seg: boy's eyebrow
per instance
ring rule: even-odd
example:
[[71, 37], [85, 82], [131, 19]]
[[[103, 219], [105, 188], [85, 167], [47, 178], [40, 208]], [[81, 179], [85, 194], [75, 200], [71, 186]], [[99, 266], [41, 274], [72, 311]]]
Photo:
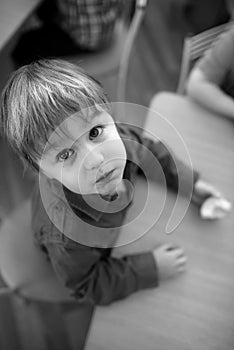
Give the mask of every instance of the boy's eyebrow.
[[[60, 144], [63, 142], [61, 141], [71, 139], [69, 140], [73, 142], [71, 143], [75, 143], [77, 140], [78, 139], [74, 140], [70, 134], [69, 136], [69, 132], [65, 126], [64, 124], [63, 128], [59, 127], [57, 132], [56, 130], [52, 133], [56, 133], [58, 137], [58, 139], [51, 142], [49, 141], [47, 141], [46, 148], [45, 146], [43, 154], [47, 154], [52, 151], [58, 151], [64, 148], [68, 148], [67, 147]], [[92, 116], [92, 118], [89, 122], [87, 119], [87, 123], [91, 125], [89, 126], [93, 126], [96, 124], [96, 120], [99, 116], [100, 118], [100, 111], [95, 111]], [[108, 124], [110, 123], [105, 123]]]
[[71, 136], [68, 135], [68, 131], [67, 133], [63, 132], [65, 136], [58, 135], [58, 138], [56, 140], [52, 141], [50, 141], [48, 140], [44, 149], [44, 154], [48, 154], [50, 152], [54, 150], [54, 151], [58, 151], [64, 148], [66, 148], [68, 147], [63, 144], [64, 141], [70, 139], [73, 143], [77, 140], [73, 140]]
[[45, 148], [44, 149], [43, 154], [47, 154], [46, 155], [52, 151], [54, 150], [54, 151], [58, 150], [59, 151], [62, 147], [58, 145], [59, 144], [55, 141], [56, 142], [50, 142], [48, 141]]

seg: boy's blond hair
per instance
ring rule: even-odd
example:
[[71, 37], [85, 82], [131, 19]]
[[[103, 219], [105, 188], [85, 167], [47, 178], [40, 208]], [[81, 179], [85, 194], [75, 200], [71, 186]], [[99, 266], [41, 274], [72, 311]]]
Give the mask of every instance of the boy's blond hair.
[[109, 110], [109, 106], [107, 98], [100, 84], [86, 73], [78, 66], [63, 60], [47, 59], [43, 59], [24, 66], [15, 71], [9, 80], [2, 93], [1, 100], [1, 127], [2, 131], [12, 146], [22, 158], [27, 160], [31, 165], [38, 169], [37, 162], [43, 153], [44, 147], [50, 135], [60, 123], [68, 117], [87, 108], [91, 107], [95, 109], [97, 105], [102, 105], [103, 109]]

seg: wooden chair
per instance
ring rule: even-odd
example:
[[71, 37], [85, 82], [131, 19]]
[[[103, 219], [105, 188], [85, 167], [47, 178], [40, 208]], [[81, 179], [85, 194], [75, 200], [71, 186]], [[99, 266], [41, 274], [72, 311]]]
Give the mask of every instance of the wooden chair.
[[[0, 229], [0, 270], [1, 276], [6, 286], [0, 288], [0, 296], [4, 302], [6, 296], [13, 297], [22, 302], [25, 308], [30, 308], [32, 313], [34, 311], [41, 321], [42, 330], [38, 329], [37, 332], [46, 333], [49, 338], [50, 344], [54, 344], [54, 348], [59, 349], [65, 348], [70, 349], [70, 341], [63, 324], [65, 315], [69, 312], [76, 320], [76, 349], [83, 349], [94, 310], [93, 306], [89, 304], [78, 303], [70, 296], [68, 291], [57, 278], [52, 268], [51, 263], [47, 260], [46, 255], [33, 243], [33, 236], [30, 224], [31, 218], [31, 200], [27, 200], [18, 207], [4, 220]], [[7, 329], [7, 335], [10, 331]], [[51, 327], [54, 323], [55, 327]]]
[[53, 271], [50, 263], [46, 258], [45, 254], [34, 244], [32, 231], [30, 226], [31, 210], [30, 202], [28, 199], [8, 217], [4, 220], [0, 229], [0, 267], [1, 275], [7, 286], [6, 288], [1, 289], [1, 293], [16, 293], [22, 297], [37, 300], [44, 300], [53, 302], [68, 301], [72, 300], [68, 292], [58, 280]]
[[191, 69], [196, 61], [204, 54], [206, 50], [210, 48], [213, 43], [219, 38], [219, 36], [234, 26], [234, 22], [232, 21], [215, 27], [193, 36], [189, 36], [185, 37], [183, 46], [181, 64], [180, 73], [177, 88], [177, 94], [185, 94], [185, 89], [187, 78]]
[[134, 0], [135, 4], [135, 10], [132, 18], [130, 24], [127, 23], [124, 14], [116, 24], [114, 38], [110, 46], [103, 50], [98, 52], [86, 54], [80, 54], [76, 56], [67, 57], [66, 59], [74, 63], [78, 64], [83, 68], [91, 75], [100, 80], [104, 77], [111, 76], [117, 73], [116, 96], [116, 100], [112, 102], [125, 101], [126, 82], [131, 52], [139, 29], [142, 21], [147, 4], [147, 0]]

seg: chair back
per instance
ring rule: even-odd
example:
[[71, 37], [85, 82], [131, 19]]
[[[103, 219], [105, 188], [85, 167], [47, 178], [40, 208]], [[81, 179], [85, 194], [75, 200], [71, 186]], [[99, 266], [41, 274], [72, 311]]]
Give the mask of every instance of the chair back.
[[30, 200], [27, 200], [8, 217], [4, 221], [0, 229], [0, 269], [2, 277], [8, 287], [10, 287], [12, 291], [16, 291], [22, 296], [34, 300], [40, 300], [57, 302], [66, 301], [75, 301], [70, 296], [68, 291], [57, 278], [52, 268], [51, 263], [47, 260], [46, 255], [42, 252], [40, 248], [35, 245], [33, 241], [33, 235], [31, 227], [31, 204]]
[[135, 10], [132, 18], [130, 24], [126, 23], [126, 16], [122, 16], [116, 24], [114, 35], [111, 45], [105, 49], [100, 51], [86, 54], [79, 54], [76, 56], [67, 57], [66, 59], [74, 63], [78, 64], [91, 75], [100, 81], [110, 75], [117, 73], [116, 96], [114, 102], [120, 101], [125, 102], [126, 83], [129, 64], [130, 57], [133, 46], [142, 21], [147, 4], [147, 0], [134, 0], [135, 4]]
[[220, 36], [228, 30], [234, 27], [234, 21], [232, 21], [215, 27], [193, 36], [189, 36], [185, 37], [183, 46], [181, 64], [180, 73], [177, 88], [177, 93], [181, 94], [185, 93], [186, 82], [190, 71], [194, 64], [217, 40]]

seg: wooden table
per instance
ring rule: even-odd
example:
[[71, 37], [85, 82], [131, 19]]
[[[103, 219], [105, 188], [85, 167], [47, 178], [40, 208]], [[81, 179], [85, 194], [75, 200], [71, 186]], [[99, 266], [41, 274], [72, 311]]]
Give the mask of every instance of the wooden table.
[[41, 1], [39, 0], [1, 0], [0, 3], [0, 51], [3, 47], [11, 38], [24, 21], [31, 13]]
[[[165, 235], [165, 228], [171, 208], [167, 206], [163, 212], [161, 218], [149, 232], [140, 239], [130, 244], [115, 249], [114, 255], [120, 256], [126, 253], [144, 250], [161, 242], [171, 241], [180, 245], [184, 248], [188, 257], [187, 271], [178, 278], [162, 283], [160, 288], [138, 292], [124, 300], [107, 307], [97, 307], [87, 341], [85, 350], [101, 349], [124, 350], [142, 349], [147, 350], [189, 350], [230, 350], [234, 349], [234, 281], [233, 277], [234, 265], [234, 212], [221, 221], [209, 222], [201, 220], [195, 207], [190, 207], [181, 223], [171, 235]], [[168, 125], [155, 112], [159, 112], [171, 122], [179, 132], [187, 145], [194, 165], [207, 179], [221, 189], [233, 203], [234, 193], [233, 189], [234, 179], [234, 127], [233, 123], [221, 117], [213, 115], [199, 107], [184, 97], [169, 93], [159, 93], [152, 101], [146, 125], [147, 129], [156, 130], [157, 134], [163, 136], [164, 140], [180, 152], [177, 137]], [[161, 188], [155, 184], [155, 204], [148, 208], [144, 218], [145, 222], [154, 215], [163, 193]], [[144, 185], [140, 184], [137, 189], [138, 195], [137, 206], [141, 198]], [[171, 194], [167, 203], [174, 202], [175, 197]], [[120, 240], [127, 232], [123, 230]]]

